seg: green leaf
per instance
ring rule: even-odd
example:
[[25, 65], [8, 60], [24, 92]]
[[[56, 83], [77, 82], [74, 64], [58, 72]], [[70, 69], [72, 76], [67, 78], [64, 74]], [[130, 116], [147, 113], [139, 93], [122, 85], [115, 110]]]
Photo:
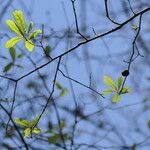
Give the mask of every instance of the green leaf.
[[23, 14], [21, 10], [15, 10], [13, 13], [13, 17], [17, 26], [22, 33], [23, 35], [26, 31], [26, 25]]
[[57, 82], [56, 81], [55, 85], [57, 89], [62, 90], [64, 88]]
[[21, 119], [17, 119], [13, 120], [16, 121], [14, 122], [22, 126], [28, 127], [29, 125], [29, 121]]
[[60, 141], [61, 135], [59, 134], [54, 134], [54, 135], [48, 138], [48, 142], [51, 144], [53, 144], [57, 142], [59, 139]]
[[31, 131], [36, 134], [37, 134], [41, 132], [41, 129], [37, 128], [35, 128]]
[[132, 150], [136, 150], [136, 144], [133, 144], [132, 149]]
[[9, 50], [10, 55], [13, 61], [15, 61], [16, 57], [16, 51], [14, 47], [11, 47]]
[[148, 121], [147, 123], [149, 130], [150, 128], [150, 121]]
[[11, 48], [12, 47], [18, 42], [24, 38], [22, 37], [15, 37], [11, 39], [6, 42], [5, 47], [7, 48]]
[[24, 137], [27, 138], [30, 136], [31, 130], [30, 128], [26, 128], [24, 131]]
[[122, 77], [118, 77], [118, 90], [119, 90], [123, 82], [123, 78]]
[[23, 57], [24, 55], [25, 54], [20, 54], [16, 57], [19, 59]]
[[119, 101], [120, 101], [121, 97], [119, 94], [117, 94], [112, 98], [112, 102], [115, 103]]
[[136, 25], [131, 25], [131, 28], [135, 30], [139, 29], [138, 28], [138, 26]]
[[62, 130], [65, 126], [65, 121], [61, 121], [60, 124], [60, 129]]
[[17, 34], [22, 36], [22, 35], [15, 23], [11, 20], [6, 20], [6, 23], [10, 29], [11, 30]]
[[31, 21], [28, 28], [28, 32], [29, 34], [32, 29], [34, 24], [34, 23]]
[[38, 116], [37, 116], [31, 121], [30, 122], [30, 127], [32, 127], [36, 126], [39, 120], [40, 116], [39, 114]]
[[107, 89], [105, 90], [100, 94], [108, 94], [113, 92], [115, 91], [111, 89]]
[[14, 65], [17, 66], [18, 68], [22, 68], [24, 67], [18, 64]]
[[8, 72], [11, 68], [13, 65], [12, 61], [11, 63], [8, 64], [4, 67], [3, 72]]
[[121, 94], [123, 94], [131, 92], [131, 89], [129, 88], [123, 88], [121, 92]]
[[45, 50], [45, 54], [48, 55], [49, 55], [49, 54], [51, 51], [51, 47], [50, 46], [46, 46], [44, 49]]
[[25, 47], [26, 47], [28, 51], [32, 52], [34, 47], [34, 45], [32, 41], [30, 40], [29, 40], [25, 42]]
[[36, 30], [29, 35], [28, 39], [30, 39], [34, 38], [38, 36], [38, 34], [41, 34], [42, 32], [43, 31], [39, 29], [37, 30]]
[[69, 91], [68, 90], [67, 88], [63, 88], [60, 93], [59, 95], [62, 97], [65, 95], [67, 95], [65, 94]]
[[117, 87], [115, 83], [110, 77], [106, 76], [104, 76], [104, 79], [103, 79], [105, 83], [114, 89], [117, 90]]

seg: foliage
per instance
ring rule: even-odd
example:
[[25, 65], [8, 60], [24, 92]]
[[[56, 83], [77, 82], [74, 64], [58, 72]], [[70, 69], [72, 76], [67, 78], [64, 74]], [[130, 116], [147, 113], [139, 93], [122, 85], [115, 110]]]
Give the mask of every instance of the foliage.
[[111, 89], [107, 89], [102, 92], [101, 94], [107, 94], [111, 93], [115, 94], [112, 99], [112, 102], [115, 103], [119, 101], [120, 101], [121, 97], [121, 94], [125, 94], [130, 92], [132, 90], [129, 88], [122, 87], [123, 83], [123, 79], [120, 75], [120, 77], [118, 77], [118, 80], [116, 84], [110, 77], [106, 76], [104, 76], [104, 79], [103, 79], [105, 83], [106, 84], [111, 87]]
[[33, 120], [28, 121], [30, 120], [16, 119], [15, 118], [15, 122], [21, 126], [23, 126], [25, 128], [24, 131], [24, 137], [26, 138], [31, 137], [29, 136], [33, 133], [37, 134], [41, 132], [41, 129], [34, 126], [38, 125], [37, 124], [40, 117], [40, 115], [36, 116]]
[[35, 38], [40, 34], [43, 32], [39, 29], [32, 31], [32, 30], [34, 23], [33, 24], [32, 20], [27, 28], [27, 25], [25, 21], [24, 16], [21, 10], [15, 10], [12, 14], [12, 15], [14, 19], [14, 21], [10, 20], [6, 20], [6, 23], [10, 30], [14, 32], [14, 33], [18, 35], [17, 36], [13, 38], [12, 38], [6, 42], [5, 47], [7, 48], [11, 48], [15, 46], [19, 41], [24, 40], [24, 44], [28, 51], [32, 52], [34, 47], [35, 47], [34, 43], [31, 41]]

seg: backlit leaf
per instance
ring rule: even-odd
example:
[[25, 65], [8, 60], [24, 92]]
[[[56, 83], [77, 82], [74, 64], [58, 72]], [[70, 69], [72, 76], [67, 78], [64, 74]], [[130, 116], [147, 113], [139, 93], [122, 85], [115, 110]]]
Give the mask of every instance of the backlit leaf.
[[26, 47], [28, 51], [32, 52], [34, 47], [34, 45], [32, 41], [30, 40], [29, 40], [25, 42], [25, 47]]
[[131, 92], [131, 89], [129, 88], [123, 88], [121, 92], [121, 94], [123, 94]]
[[119, 101], [120, 101], [121, 97], [119, 94], [117, 94], [112, 98], [112, 102], [115, 103]]
[[115, 91], [111, 89], [107, 89], [105, 90], [100, 94], [108, 94], [113, 92]]
[[11, 20], [6, 20], [6, 23], [10, 29], [11, 30], [17, 34], [20, 35], [22, 35], [15, 23]]
[[39, 30], [36, 30], [29, 35], [28, 39], [31, 39], [37, 37], [37, 35], [42, 33], [42, 30], [38, 29]]
[[16, 123], [22, 126], [28, 127], [29, 126], [29, 122], [27, 120], [19, 119], [15, 119], [15, 123]]
[[123, 82], [123, 78], [122, 77], [118, 77], [118, 90], [119, 90]]
[[36, 134], [37, 134], [41, 132], [41, 129], [37, 128], [35, 128], [31, 131]]
[[7, 48], [11, 48], [12, 47], [18, 42], [24, 38], [21, 37], [15, 37], [11, 39], [6, 42], [5, 47]]
[[19, 31], [20, 29], [23, 34], [26, 32], [26, 25], [23, 14], [21, 10], [16, 10], [12, 13], [13, 15], [13, 17], [15, 21], [17, 26], [19, 29]]
[[117, 87], [115, 83], [110, 77], [106, 76], [104, 76], [104, 79], [103, 79], [105, 83], [114, 89], [117, 90]]
[[30, 136], [31, 130], [30, 128], [26, 128], [24, 131], [24, 137], [27, 138]]

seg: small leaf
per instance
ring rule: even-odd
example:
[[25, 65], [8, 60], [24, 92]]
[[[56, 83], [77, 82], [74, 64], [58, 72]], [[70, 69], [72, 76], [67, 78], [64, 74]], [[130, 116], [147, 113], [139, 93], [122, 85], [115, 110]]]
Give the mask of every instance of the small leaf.
[[139, 29], [138, 28], [138, 26], [136, 25], [131, 25], [131, 28], [135, 30]]
[[21, 37], [15, 37], [11, 39], [6, 42], [5, 47], [7, 48], [11, 48], [12, 47], [18, 42], [24, 38]]
[[23, 14], [21, 10], [15, 10], [13, 13], [13, 17], [17, 25], [17, 26], [22, 33], [23, 35], [26, 31], [26, 25]]
[[149, 130], [150, 128], [150, 121], [148, 121], [147, 123]]
[[56, 81], [55, 85], [57, 89], [62, 90], [64, 88], [57, 82]]
[[18, 64], [14, 65], [17, 66], [18, 68], [22, 68], [24, 67]]
[[132, 150], [136, 150], [136, 144], [133, 144], [132, 149]]
[[29, 35], [28, 39], [31, 39], [37, 37], [37, 35], [42, 33], [42, 30], [38, 29], [39, 30], [36, 30]]
[[131, 92], [131, 89], [129, 88], [123, 88], [121, 92], [121, 94], [123, 94]]
[[65, 94], [69, 91], [68, 90], [67, 88], [63, 88], [60, 93], [59, 95], [62, 97], [65, 95], [67, 95]]
[[16, 51], [14, 47], [13, 47], [9, 49], [9, 52], [11, 57], [13, 61], [15, 61], [16, 55]]
[[119, 90], [123, 82], [123, 78], [122, 77], [118, 77], [118, 90]]
[[37, 128], [35, 128], [31, 131], [36, 134], [37, 134], [41, 132], [41, 129]]
[[117, 87], [115, 83], [110, 77], [106, 76], [104, 76], [104, 79], [103, 79], [105, 83], [114, 89], [117, 90]]
[[48, 55], [49, 55], [49, 54], [51, 51], [51, 47], [50, 46], [46, 46], [44, 49], [45, 50], [45, 54]]
[[27, 138], [30, 136], [31, 130], [30, 128], [26, 128], [24, 131], [24, 137]]
[[53, 144], [57, 142], [59, 140], [60, 140], [61, 137], [60, 134], [54, 134], [54, 135], [48, 138], [48, 142], [51, 144]]
[[30, 127], [32, 127], [36, 126], [39, 120], [40, 116], [39, 114], [38, 116], [37, 116], [31, 121], [30, 122]]
[[20, 54], [16, 57], [19, 59], [23, 57], [24, 55], [25, 54]]
[[29, 34], [32, 29], [34, 24], [34, 23], [31, 21], [28, 28], [28, 32]]
[[62, 130], [65, 126], [65, 121], [61, 121], [60, 124], [60, 129]]
[[112, 102], [115, 103], [119, 101], [120, 101], [121, 97], [119, 94], [117, 94], [112, 98]]
[[28, 127], [29, 126], [29, 122], [27, 120], [19, 119], [15, 119], [15, 123], [16, 123], [22, 126]]
[[114, 92], [114, 91], [115, 90], [108, 89], [104, 90], [101, 94], [108, 94]]
[[8, 64], [4, 67], [3, 72], [8, 72], [11, 68], [13, 65], [13, 63], [10, 63]]
[[28, 51], [32, 52], [34, 47], [34, 45], [32, 41], [30, 40], [29, 40], [25, 42], [25, 47], [26, 47]]
[[11, 20], [6, 20], [6, 23], [10, 29], [11, 30], [17, 34], [21, 36], [22, 36], [22, 35], [15, 23]]

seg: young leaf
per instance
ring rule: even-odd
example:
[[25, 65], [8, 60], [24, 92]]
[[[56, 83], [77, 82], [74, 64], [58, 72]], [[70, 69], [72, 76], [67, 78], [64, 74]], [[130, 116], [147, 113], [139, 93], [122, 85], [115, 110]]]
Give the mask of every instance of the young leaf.
[[65, 126], [65, 121], [61, 121], [60, 124], [60, 129], [62, 130]]
[[57, 142], [59, 139], [60, 141], [61, 135], [59, 134], [54, 134], [54, 135], [48, 138], [48, 142], [51, 144], [53, 144]]
[[104, 76], [104, 79], [103, 79], [105, 83], [114, 89], [117, 90], [117, 87], [115, 83], [110, 77], [106, 76]]
[[57, 82], [56, 81], [55, 85], [57, 89], [62, 90], [64, 88]]
[[24, 137], [27, 138], [30, 136], [31, 130], [30, 128], [26, 128], [24, 131]]
[[24, 55], [25, 54], [20, 54], [16, 57], [19, 59], [23, 57]]
[[21, 36], [22, 36], [22, 35], [15, 23], [11, 20], [6, 20], [6, 23], [10, 29], [11, 30], [17, 34]]
[[107, 89], [105, 90], [100, 94], [108, 94], [113, 92], [115, 91], [111, 89]]
[[16, 123], [22, 126], [28, 127], [29, 126], [29, 122], [27, 120], [19, 119], [15, 119], [15, 123]]
[[138, 26], [136, 25], [131, 25], [131, 28], [135, 30], [139, 29], [138, 28]]
[[18, 42], [24, 38], [22, 37], [15, 37], [11, 39], [6, 42], [5, 47], [7, 48], [11, 48], [12, 47]]
[[31, 122], [30, 120], [30, 127], [34, 127], [38, 122], [40, 117], [40, 115], [36, 116]]
[[115, 103], [119, 101], [120, 101], [121, 97], [119, 94], [117, 94], [112, 98], [112, 102]]
[[36, 30], [29, 35], [28, 39], [31, 39], [37, 37], [37, 35], [42, 33], [42, 30], [38, 29], [39, 30]]
[[11, 68], [13, 65], [13, 63], [10, 63], [8, 64], [4, 67], [3, 72], [8, 72]]
[[136, 150], [136, 144], [133, 144], [132, 149], [132, 150]]
[[13, 17], [15, 21], [17, 26], [22, 33], [24, 34], [26, 31], [26, 25], [23, 14], [21, 10], [17, 10], [13, 12]]
[[119, 90], [123, 82], [123, 78], [122, 77], [118, 77], [118, 90]]
[[14, 47], [13, 47], [9, 49], [9, 52], [11, 57], [14, 62], [16, 58], [16, 51]]
[[68, 89], [67, 88], [63, 88], [60, 93], [59, 95], [62, 97], [68, 92]]
[[37, 128], [35, 128], [31, 131], [36, 134], [37, 134], [41, 132], [41, 129]]
[[34, 23], [31, 21], [28, 28], [28, 32], [29, 34], [32, 29], [34, 24]]
[[123, 94], [131, 92], [131, 89], [129, 88], [123, 88], [121, 92], [121, 94]]
[[149, 130], [150, 128], [150, 121], [148, 121], [147, 123]]
[[30, 40], [29, 40], [25, 42], [25, 47], [26, 47], [28, 51], [32, 52], [34, 47], [34, 45], [32, 41]]
[[49, 55], [49, 54], [51, 51], [51, 47], [50, 46], [46, 46], [44, 49], [45, 50], [45, 54], [48, 55]]

